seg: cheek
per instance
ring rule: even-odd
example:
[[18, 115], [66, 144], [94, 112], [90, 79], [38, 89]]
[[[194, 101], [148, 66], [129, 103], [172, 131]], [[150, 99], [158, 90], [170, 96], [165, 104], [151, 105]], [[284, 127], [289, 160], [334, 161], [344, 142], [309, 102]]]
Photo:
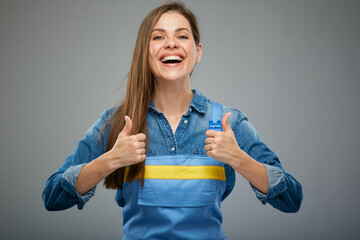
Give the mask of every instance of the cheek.
[[156, 55], [157, 51], [156, 52], [155, 46], [150, 44], [149, 47], [149, 58], [148, 56], [149, 63], [151, 70], [152, 71], [153, 71], [155, 63], [156, 63], [157, 59]]
[[154, 58], [154, 52], [150, 47], [149, 52], [149, 58], [150, 60]]
[[157, 54], [159, 50], [159, 45], [154, 43], [150, 43], [149, 46], [149, 57], [152, 58], [156, 58], [157, 56]]
[[188, 43], [185, 47], [187, 51], [187, 52], [192, 59], [195, 59], [197, 55], [197, 46], [193, 43]]
[[191, 47], [190, 53], [191, 51], [190, 57], [192, 61], [196, 61], [197, 55], [197, 48], [192, 46]]

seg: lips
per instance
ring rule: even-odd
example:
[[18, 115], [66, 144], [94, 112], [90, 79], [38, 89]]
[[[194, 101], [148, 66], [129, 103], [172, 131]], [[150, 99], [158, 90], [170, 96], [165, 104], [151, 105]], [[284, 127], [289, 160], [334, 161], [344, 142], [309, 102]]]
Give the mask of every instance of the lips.
[[176, 54], [170, 54], [172, 55], [167, 54], [167, 55], [162, 56], [160, 59], [161, 62], [165, 64], [169, 64], [180, 63], [183, 61], [184, 57], [180, 55]]

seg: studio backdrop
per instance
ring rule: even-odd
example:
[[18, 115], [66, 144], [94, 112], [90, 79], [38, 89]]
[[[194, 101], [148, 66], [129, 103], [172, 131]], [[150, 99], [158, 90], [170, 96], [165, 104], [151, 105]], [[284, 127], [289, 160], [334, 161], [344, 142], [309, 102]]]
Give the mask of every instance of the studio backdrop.
[[[183, 1], [197, 15], [200, 25], [203, 55], [191, 78], [191, 85], [212, 100], [245, 112], [267, 145], [277, 153], [284, 168], [302, 184], [304, 192], [303, 203], [299, 213], [285, 214], [267, 205], [263, 206], [256, 198], [248, 183], [238, 174], [234, 191], [222, 204], [224, 230], [229, 240], [248, 239], [360, 239], [359, 177], [360, 95], [360, 2], [355, 0], [316, 0], [312, 1], [278, 0], [200, 1]], [[0, 239], [122, 239], [122, 209], [115, 204], [115, 191], [107, 190], [99, 183], [95, 195], [80, 212], [76, 207], [60, 212], [49, 212], [44, 209], [41, 196], [47, 179], [76, 148], [77, 143], [103, 110], [119, 103], [123, 98], [134, 45], [139, 25], [147, 13], [165, 1], [134, 0], [130, 1], [102, 0], [79, 0], [69, 1], [47, 0], [0, 0], [0, 175], [1, 192], [0, 203]]]

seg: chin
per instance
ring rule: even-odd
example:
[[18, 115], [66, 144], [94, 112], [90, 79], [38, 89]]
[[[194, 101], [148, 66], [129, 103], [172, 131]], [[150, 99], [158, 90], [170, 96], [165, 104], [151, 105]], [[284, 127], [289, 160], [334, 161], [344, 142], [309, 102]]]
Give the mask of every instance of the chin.
[[187, 78], [184, 77], [182, 76], [165, 76], [161, 78], [165, 81], [174, 82], [180, 81]]
[[185, 75], [181, 74], [182, 75], [178, 74], [164, 74], [158, 77], [160, 78], [157, 79], [161, 79], [165, 81], [181, 81], [183, 79], [187, 79], [190, 77], [188, 76], [186, 77]]

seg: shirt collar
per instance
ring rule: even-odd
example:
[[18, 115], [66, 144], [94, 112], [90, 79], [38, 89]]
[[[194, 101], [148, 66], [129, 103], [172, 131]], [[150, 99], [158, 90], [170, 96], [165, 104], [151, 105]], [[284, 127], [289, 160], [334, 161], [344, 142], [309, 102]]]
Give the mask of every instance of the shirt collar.
[[[207, 105], [207, 98], [203, 95], [197, 90], [196, 89], [192, 89], [192, 91], [194, 94], [193, 98], [189, 106], [200, 113], [205, 113]], [[157, 111], [153, 102], [152, 99], [151, 99], [149, 103], [149, 108]]]
[[190, 104], [190, 108], [191, 107], [197, 111], [201, 113], [205, 113], [207, 105], [207, 98], [198, 91], [199, 90], [193, 89], [192, 91], [194, 92], [194, 96]]

